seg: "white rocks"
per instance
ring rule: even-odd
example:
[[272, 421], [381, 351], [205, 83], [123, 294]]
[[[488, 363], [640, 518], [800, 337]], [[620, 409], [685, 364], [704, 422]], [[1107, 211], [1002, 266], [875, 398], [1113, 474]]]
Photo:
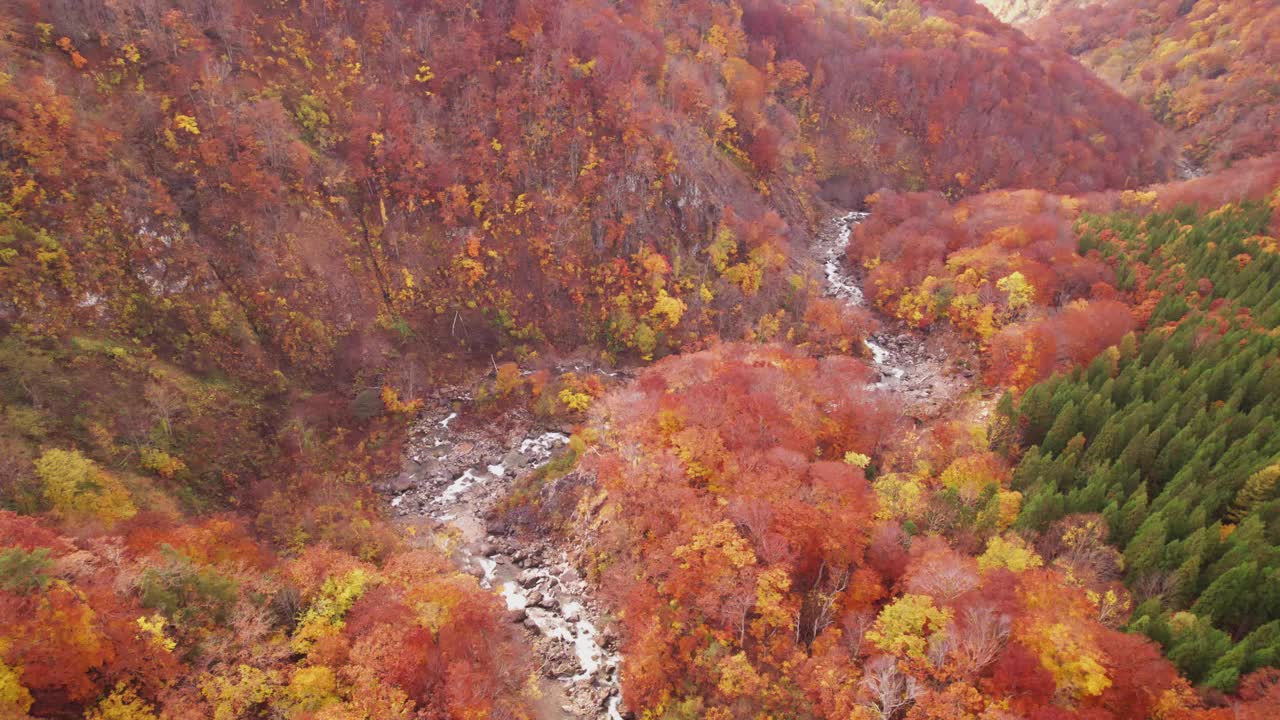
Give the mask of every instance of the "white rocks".
[[[900, 392], [912, 398], [928, 398], [934, 394], [932, 386], [941, 380], [941, 370], [945, 359], [930, 358], [924, 351], [923, 341], [914, 335], [905, 333], [894, 336], [878, 335], [864, 339], [864, 344], [871, 355], [872, 364], [879, 377], [871, 388]], [[862, 212], [851, 212], [833, 220], [836, 230], [817, 243], [827, 281], [826, 295], [841, 298], [851, 305], [858, 306], [865, 304], [865, 297], [855, 277], [844, 269], [844, 261], [853, 228], [869, 215]]]
[[867, 213], [851, 212], [834, 220], [838, 230], [832, 239], [819, 243], [827, 284], [826, 295], [846, 300], [850, 305], [859, 306], [864, 304], [865, 300], [861, 287], [853, 277], [845, 271], [843, 263], [853, 228], [866, 217]]
[[867, 339], [863, 342], [871, 352], [873, 361], [881, 377], [874, 387], [883, 388], [903, 379], [906, 374], [905, 368], [897, 364], [895, 359], [889, 350], [872, 339]]
[[505, 582], [501, 587], [500, 593], [504, 599], [508, 610], [523, 610], [527, 607], [528, 599], [520, 590], [519, 586], [513, 582]]
[[520, 443], [519, 453], [527, 458], [526, 462], [536, 465], [546, 461], [557, 447], [568, 444], [570, 438], [562, 433], [552, 431], [544, 433], [536, 437], [527, 438]]
[[497, 566], [497, 562], [489, 557], [479, 556], [477, 561], [483, 571], [481, 582], [482, 586], [487, 588], [491, 585]]
[[462, 537], [452, 557], [460, 570], [478, 578], [481, 587], [492, 588], [502, 599], [510, 619], [541, 639], [532, 644], [542, 659], [546, 675], [565, 685], [574, 718], [619, 718], [620, 693], [617, 669], [621, 661], [614, 634], [604, 635], [596, 628], [599, 617], [590, 599], [590, 590], [570, 564], [566, 554], [540, 539], [519, 548], [487, 532], [486, 514], [525, 470], [542, 465], [570, 441], [567, 432], [546, 431], [531, 434], [486, 428], [458, 431], [451, 427], [459, 412], [449, 412], [440, 416], [423, 418], [414, 427], [405, 456], [416, 464], [410, 487], [385, 488], [394, 512], [401, 515], [425, 514], [448, 526]]
[[457, 501], [460, 496], [482, 479], [470, 469], [467, 469], [450, 484], [442, 493], [439, 497], [440, 504], [448, 505]]

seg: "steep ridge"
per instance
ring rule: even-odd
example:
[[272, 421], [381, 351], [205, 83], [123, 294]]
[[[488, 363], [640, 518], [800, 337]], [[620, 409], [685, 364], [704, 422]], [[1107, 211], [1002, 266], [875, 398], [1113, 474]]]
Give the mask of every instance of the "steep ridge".
[[[193, 0], [161, 12], [147, 3], [10, 3], [3, 11], [0, 150], [9, 160], [0, 185], [11, 201], [16, 255], [2, 271], [14, 289], [0, 306], [0, 322], [21, 327], [92, 327], [155, 344], [178, 362], [256, 378], [280, 369], [287, 377], [317, 383], [386, 369], [385, 357], [415, 337], [458, 359], [589, 343], [615, 354], [647, 357], [696, 346], [710, 331], [731, 340], [758, 333], [758, 321], [783, 309], [781, 332], [805, 329], [791, 302], [785, 260], [805, 255], [815, 192], [851, 208], [878, 188], [935, 188], [959, 195], [1010, 185], [1086, 191], [1167, 178], [1173, 167], [1159, 128], [1066, 56], [1043, 50], [963, 0], [800, 5], [769, 0], [697, 2], [674, 11], [662, 2], [520, 2], [413, 4], [379, 0], [360, 4], [308, 3], [296, 8], [247, 1], [214, 9]], [[38, 262], [42, 232], [67, 252], [58, 264]]]

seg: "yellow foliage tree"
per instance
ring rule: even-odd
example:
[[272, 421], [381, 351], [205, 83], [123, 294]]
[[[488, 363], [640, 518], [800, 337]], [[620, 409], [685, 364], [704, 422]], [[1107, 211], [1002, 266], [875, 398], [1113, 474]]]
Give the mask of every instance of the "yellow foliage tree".
[[299, 712], [314, 712], [328, 705], [340, 702], [337, 677], [332, 669], [326, 666], [320, 665], [297, 668], [294, 672], [287, 691], [291, 703]]
[[787, 628], [792, 626], [795, 620], [794, 603], [790, 602], [791, 579], [784, 567], [775, 567], [765, 571], [757, 578], [756, 597], [756, 611], [759, 617], [756, 623], [763, 627], [772, 628]]
[[135, 619], [141, 634], [145, 636], [157, 647], [166, 652], [172, 652], [176, 647], [176, 642], [167, 636], [165, 631], [166, 619], [158, 613], [149, 617], [144, 616]]
[[1002, 531], [1011, 526], [1018, 516], [1022, 507], [1023, 496], [1021, 492], [1001, 490], [997, 494], [999, 513], [997, 520], [997, 525]]
[[998, 289], [1006, 293], [1008, 297], [1008, 307], [1012, 310], [1017, 310], [1028, 306], [1034, 298], [1035, 289], [1020, 272], [1016, 271], [996, 281], [996, 285]]
[[400, 399], [398, 391], [391, 387], [384, 385], [381, 390], [380, 396], [384, 405], [388, 411], [394, 414], [411, 414], [416, 412], [422, 408], [424, 402], [420, 399], [414, 399], [407, 402]]
[[495, 384], [497, 393], [504, 397], [522, 388], [525, 383], [524, 379], [521, 375], [519, 367], [516, 363], [508, 362], [498, 366], [495, 373]]
[[200, 683], [201, 694], [212, 706], [214, 711], [212, 720], [237, 720], [248, 715], [252, 708], [265, 702], [275, 694], [275, 689], [279, 682], [277, 671], [258, 668], [245, 664], [240, 664], [233, 669], [229, 668], [216, 675], [206, 675]]
[[365, 569], [357, 568], [342, 576], [327, 578], [320, 592], [300, 618], [292, 639], [292, 645], [295, 652], [306, 653], [318, 639], [338, 632], [344, 625], [343, 617], [351, 607], [376, 580]]
[[728, 698], [749, 697], [755, 696], [761, 688], [762, 680], [744, 653], [740, 652], [720, 662], [718, 666], [719, 674], [717, 689]]
[[200, 131], [195, 117], [179, 114], [174, 116], [174, 126], [179, 129], [184, 131], [192, 135], [199, 135]]
[[115, 689], [94, 708], [85, 714], [85, 720], [156, 720], [157, 716], [149, 703], [139, 697], [134, 690], [123, 683], [119, 683]]
[[889, 473], [878, 478], [873, 485], [878, 501], [877, 519], [891, 519], [908, 520], [919, 516], [925, 508], [926, 490], [920, 480], [906, 473]]
[[649, 314], [651, 318], [657, 320], [663, 329], [677, 326], [686, 310], [686, 304], [678, 298], [670, 296], [665, 290], [659, 290], [657, 298]]
[[44, 452], [35, 462], [36, 473], [42, 482], [45, 497], [57, 511], [65, 515], [96, 518], [110, 524], [134, 516], [137, 511], [127, 490], [119, 479], [98, 467], [94, 462], [74, 450], [51, 449]]
[[993, 536], [988, 542], [986, 550], [978, 559], [978, 565], [983, 571], [998, 568], [1006, 568], [1014, 572], [1021, 572], [1033, 568], [1041, 567], [1043, 563], [1042, 559], [1031, 549], [1021, 537], [1011, 533], [1004, 536]]
[[1059, 694], [1071, 699], [1099, 695], [1112, 684], [1104, 668], [1097, 658], [1097, 652], [1082, 634], [1063, 623], [1037, 625], [1023, 641], [1036, 652], [1042, 665], [1054, 679]]
[[964, 497], [969, 498], [977, 497], [985, 489], [992, 484], [999, 485], [1000, 477], [993, 471], [995, 467], [987, 454], [964, 455], [956, 459], [943, 471], [940, 480], [943, 486], [954, 489]]
[[846, 464], [865, 469], [870, 464], [871, 458], [867, 455], [853, 451], [849, 451], [845, 453], [843, 460]]
[[571, 412], [580, 412], [584, 411], [589, 407], [591, 399], [589, 394], [566, 387], [560, 390], [557, 396], [561, 403]]
[[866, 638], [884, 652], [908, 658], [924, 660], [930, 637], [944, 635], [952, 614], [951, 609], [937, 608], [929, 595], [906, 594], [883, 609], [870, 630], [866, 634]]
[[756, 563], [756, 557], [750, 545], [730, 521], [724, 520], [710, 526], [693, 537], [690, 543], [677, 547], [673, 554], [676, 559], [682, 561], [682, 568], [690, 568], [695, 558], [717, 550], [734, 568], [742, 568]]
[[[22, 668], [18, 667], [11, 667], [0, 660], [0, 716], [23, 718], [33, 703], [33, 698], [27, 689], [20, 683]], [[4, 646], [0, 644], [0, 650]]]

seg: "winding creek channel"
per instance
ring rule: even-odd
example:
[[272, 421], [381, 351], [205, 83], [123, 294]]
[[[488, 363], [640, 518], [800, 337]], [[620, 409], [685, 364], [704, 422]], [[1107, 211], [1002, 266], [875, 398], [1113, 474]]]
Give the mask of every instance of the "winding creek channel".
[[[911, 329], [882, 317], [883, 329], [863, 339], [872, 363], [878, 375], [878, 380], [873, 387], [891, 392], [901, 397], [911, 413], [920, 416], [932, 416], [944, 409], [969, 382], [957, 380], [957, 370], [949, 364], [952, 358], [923, 332]], [[867, 306], [861, 281], [846, 264], [846, 252], [856, 226], [868, 217], [869, 213], [853, 211], [833, 218], [819, 236], [815, 249], [825, 277], [825, 294], [857, 307]], [[972, 379], [972, 371], [960, 370], [959, 374]]]
[[[603, 608], [571, 562], [567, 550], [553, 538], [517, 538], [490, 522], [493, 509], [508, 495], [517, 479], [548, 461], [570, 441], [563, 428], [543, 428], [524, 411], [515, 411], [491, 423], [469, 422], [471, 399], [464, 391], [441, 394], [420, 416], [410, 431], [400, 475], [382, 484], [393, 514], [404, 524], [423, 527], [422, 538], [443, 538], [455, 564], [503, 599], [512, 622], [522, 625], [541, 667], [546, 718], [622, 720], [619, 642]], [[945, 353], [929, 348], [928, 335], [903, 329], [896, 333], [880, 331], [864, 341], [879, 378], [874, 387], [896, 396], [921, 415], [937, 411], [963, 384], [948, 370]], [[826, 294], [858, 307], [866, 303], [859, 281], [845, 266], [845, 253], [855, 226], [867, 217], [865, 213], [853, 212], [832, 218], [813, 247], [826, 277]], [[588, 367], [587, 372], [614, 373]]]

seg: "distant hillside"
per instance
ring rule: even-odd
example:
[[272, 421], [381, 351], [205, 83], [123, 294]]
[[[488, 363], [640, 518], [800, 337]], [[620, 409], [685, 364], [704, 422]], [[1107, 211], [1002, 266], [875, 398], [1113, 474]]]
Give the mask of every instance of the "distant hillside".
[[1050, 11], [1024, 28], [1037, 42], [1069, 52], [1130, 97], [1140, 102], [1158, 121], [1175, 131], [1184, 154], [1195, 164], [1211, 169], [1275, 150], [1280, 130], [1280, 39], [1280, 6], [1270, 0], [1135, 0], [1131, 2], [1075, 3], [1049, 4]]
[[1008, 24], [1017, 24], [1033, 21], [1053, 12], [1069, 7], [1074, 7], [1087, 4], [1089, 0], [978, 0], [979, 3], [991, 11], [997, 17]]

